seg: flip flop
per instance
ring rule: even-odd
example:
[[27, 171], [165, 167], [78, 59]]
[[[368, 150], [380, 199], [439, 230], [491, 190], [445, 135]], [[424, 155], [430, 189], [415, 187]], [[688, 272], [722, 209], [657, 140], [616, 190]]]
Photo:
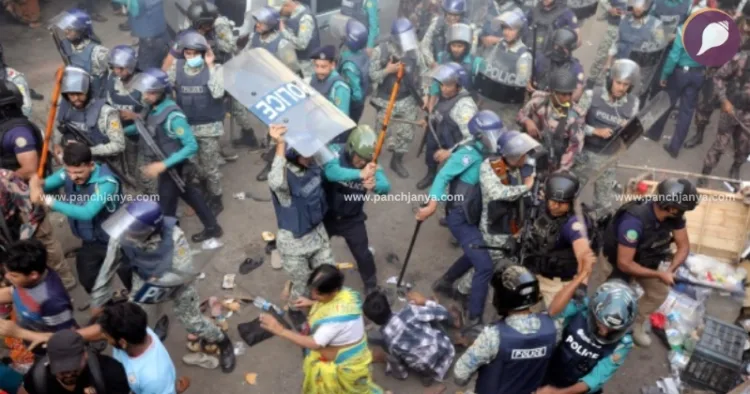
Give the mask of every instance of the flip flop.
[[209, 369], [214, 369], [218, 368], [219, 364], [218, 358], [208, 355], [204, 353], [191, 353], [183, 356], [182, 360], [185, 364], [189, 365], [198, 366], [202, 368]]
[[260, 258], [256, 259], [250, 258], [245, 259], [239, 266], [239, 274], [245, 275], [251, 272], [259, 267], [263, 264], [264, 260], [261, 256]]
[[184, 392], [190, 387], [191, 383], [191, 381], [189, 377], [185, 376], [180, 376], [176, 381], [176, 393], [180, 394]]

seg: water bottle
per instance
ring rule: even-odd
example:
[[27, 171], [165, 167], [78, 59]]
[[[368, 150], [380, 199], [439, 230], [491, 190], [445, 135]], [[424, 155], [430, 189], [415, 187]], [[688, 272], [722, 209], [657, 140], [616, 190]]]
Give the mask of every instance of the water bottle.
[[279, 315], [283, 315], [283, 311], [278, 307], [269, 301], [261, 297], [256, 297], [253, 302], [254, 305], [260, 309], [267, 312], [274, 312]]

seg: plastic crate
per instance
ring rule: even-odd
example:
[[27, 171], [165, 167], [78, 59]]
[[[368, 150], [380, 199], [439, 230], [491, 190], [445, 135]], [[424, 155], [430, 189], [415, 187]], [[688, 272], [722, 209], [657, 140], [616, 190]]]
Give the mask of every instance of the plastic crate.
[[682, 372], [681, 377], [682, 381], [693, 387], [723, 393], [727, 393], [741, 382], [742, 357], [748, 336], [743, 328], [706, 316], [703, 332], [687, 366]]

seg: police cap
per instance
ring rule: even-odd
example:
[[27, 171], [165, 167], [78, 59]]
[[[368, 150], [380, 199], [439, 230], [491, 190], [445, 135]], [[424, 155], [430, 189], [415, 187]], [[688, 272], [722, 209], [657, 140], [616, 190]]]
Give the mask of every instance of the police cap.
[[319, 48], [313, 51], [310, 57], [311, 60], [323, 60], [334, 61], [336, 54], [336, 48], [332, 45], [328, 45]]

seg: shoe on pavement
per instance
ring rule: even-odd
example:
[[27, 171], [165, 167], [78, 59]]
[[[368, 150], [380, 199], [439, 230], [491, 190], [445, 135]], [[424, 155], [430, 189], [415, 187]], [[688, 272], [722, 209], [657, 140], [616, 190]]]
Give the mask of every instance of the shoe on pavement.
[[185, 355], [182, 359], [183, 363], [190, 365], [197, 366], [207, 369], [214, 369], [218, 368], [219, 364], [218, 358], [208, 355], [204, 353], [190, 353]]
[[652, 341], [650, 335], [646, 330], [645, 323], [637, 324], [634, 327], [632, 336], [634, 341], [638, 346], [643, 347], [649, 347]]

